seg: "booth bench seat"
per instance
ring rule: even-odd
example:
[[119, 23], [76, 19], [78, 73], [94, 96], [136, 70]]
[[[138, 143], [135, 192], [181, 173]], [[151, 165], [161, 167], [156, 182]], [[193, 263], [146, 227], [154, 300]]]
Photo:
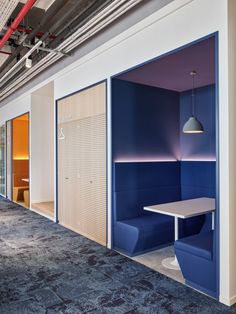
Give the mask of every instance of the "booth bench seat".
[[214, 231], [207, 231], [189, 237], [183, 238], [175, 242], [174, 246], [176, 255], [182, 272], [187, 284], [208, 294], [216, 298], [216, 264], [214, 260]]
[[213, 247], [213, 232], [206, 232], [208, 233], [203, 233], [187, 237], [179, 240], [175, 242], [175, 250], [181, 250], [188, 253], [193, 254], [193, 255], [208, 259], [212, 259]]
[[128, 219], [120, 220], [115, 223], [114, 234], [114, 242], [117, 249], [130, 256], [134, 256], [145, 252], [151, 249], [155, 248], [160, 247], [169, 243], [173, 242], [174, 236], [174, 222], [173, 218], [165, 215], [153, 214], [152, 213]]

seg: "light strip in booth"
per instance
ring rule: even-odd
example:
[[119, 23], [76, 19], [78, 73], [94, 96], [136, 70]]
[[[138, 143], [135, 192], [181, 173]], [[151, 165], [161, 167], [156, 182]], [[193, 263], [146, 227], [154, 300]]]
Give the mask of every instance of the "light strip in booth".
[[184, 158], [179, 161], [203, 161], [201, 162], [206, 161], [204, 162], [209, 161], [216, 161], [216, 158], [214, 157], [210, 158], [212, 157], [206, 158], [208, 157], [204, 158], [206, 157], [199, 158], [198, 157], [194, 158]]
[[216, 158], [214, 157], [198, 157], [194, 158], [185, 158], [181, 159], [169, 158], [151, 159], [145, 159], [139, 158], [141, 159], [130, 158], [122, 159], [124, 158], [119, 158], [114, 160], [115, 163], [124, 163], [141, 162], [171, 162], [184, 161], [188, 161], [205, 162], [209, 161], [215, 162], [216, 160]]
[[29, 157], [14, 157], [13, 160], [29, 160]]
[[178, 160], [176, 159], [172, 159], [168, 158], [170, 159], [117, 159], [113, 161], [116, 163], [126, 163], [141, 162], [139, 163], [144, 162], [175, 162]]

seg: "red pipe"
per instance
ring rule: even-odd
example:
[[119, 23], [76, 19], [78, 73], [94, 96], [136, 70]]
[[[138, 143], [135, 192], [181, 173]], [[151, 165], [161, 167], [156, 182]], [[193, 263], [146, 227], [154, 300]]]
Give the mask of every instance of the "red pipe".
[[[33, 31], [31, 29], [20, 26], [18, 26], [17, 29], [18, 31], [24, 33], [29, 34]], [[36, 36], [39, 38], [40, 38], [45, 34], [42, 32], [37, 32]], [[54, 35], [50, 35], [49, 37], [50, 39], [54, 39], [57, 37]]]
[[20, 23], [24, 18], [30, 10], [34, 4], [35, 4], [36, 0], [28, 0], [19, 13], [13, 22], [10, 26], [7, 31], [3, 37], [0, 42], [0, 49], [3, 47], [12, 34], [17, 28]]

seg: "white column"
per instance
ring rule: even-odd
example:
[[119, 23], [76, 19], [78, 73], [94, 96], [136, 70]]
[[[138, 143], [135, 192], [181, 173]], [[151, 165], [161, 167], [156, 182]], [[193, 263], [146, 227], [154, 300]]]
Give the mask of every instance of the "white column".
[[178, 217], [175, 217], [175, 240], [176, 242], [179, 238], [179, 234], [178, 221]]

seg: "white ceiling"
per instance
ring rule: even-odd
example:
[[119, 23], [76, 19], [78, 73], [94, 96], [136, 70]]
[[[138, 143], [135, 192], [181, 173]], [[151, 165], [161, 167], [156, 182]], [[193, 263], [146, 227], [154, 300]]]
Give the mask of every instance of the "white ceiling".
[[[55, 0], [37, 0], [35, 4], [33, 5], [44, 10], [47, 10]], [[27, 0], [21, 0], [18, 2], [25, 3], [26, 3]]]
[[16, 7], [18, 3], [18, 0], [7, 0], [9, 1], [4, 0], [0, 0], [0, 31], [1, 31], [3, 27], [4, 27], [8, 20], [10, 16]]
[[[0, 66], [3, 64], [8, 57], [8, 55], [0, 53]], [[11, 50], [9, 46], [4, 46], [1, 50], [5, 52], [9, 52], [10, 54]]]

